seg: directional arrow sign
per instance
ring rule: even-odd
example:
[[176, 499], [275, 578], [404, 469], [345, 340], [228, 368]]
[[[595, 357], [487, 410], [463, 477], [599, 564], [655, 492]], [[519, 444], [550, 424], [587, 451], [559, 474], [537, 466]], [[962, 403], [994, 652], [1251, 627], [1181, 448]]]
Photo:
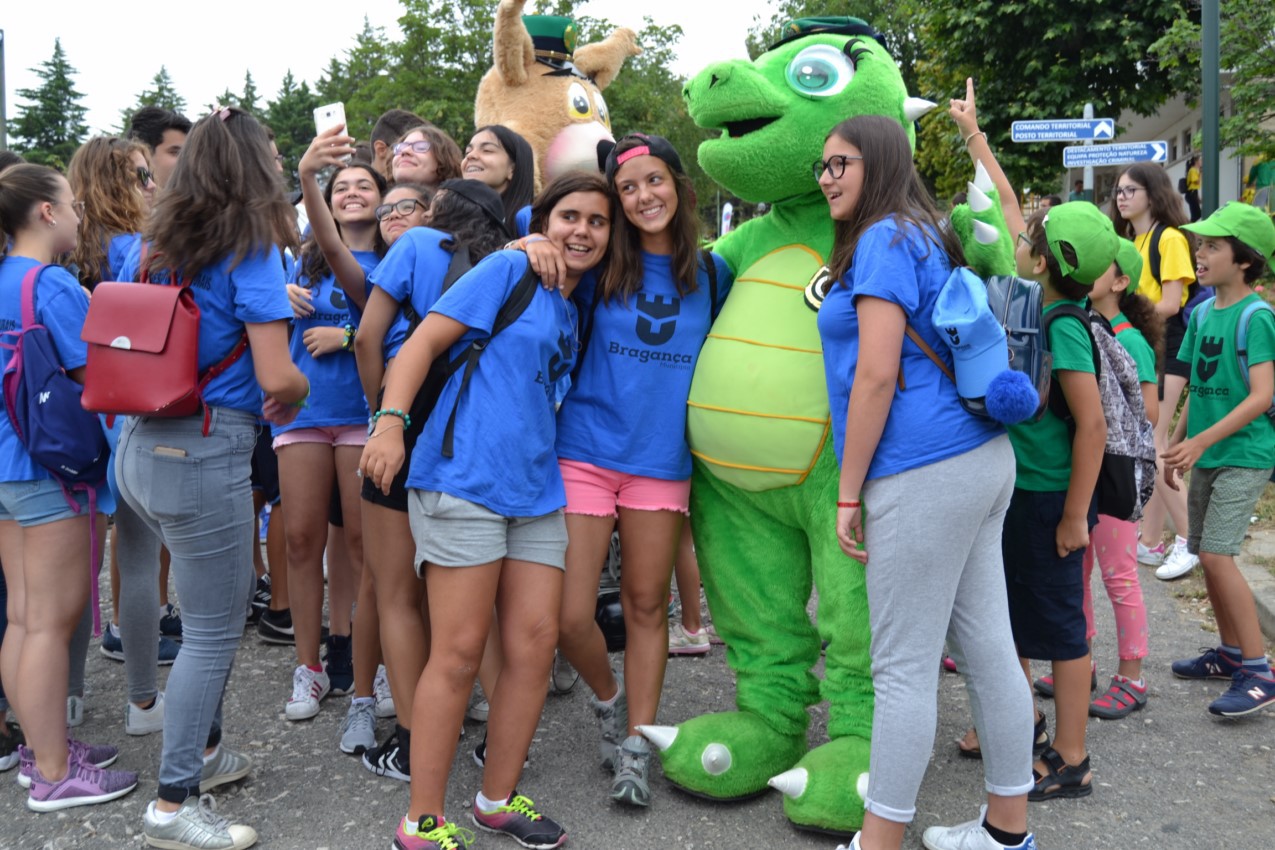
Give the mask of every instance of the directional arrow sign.
[[1168, 141], [1153, 141], [1087, 146], [1071, 146], [1064, 148], [1063, 163], [1065, 168], [1077, 168], [1091, 166], [1101, 166], [1116, 165], [1139, 162], [1163, 162], [1167, 161]]
[[1111, 140], [1115, 134], [1115, 120], [1107, 118], [1097, 119], [1055, 119], [1016, 121], [1012, 123], [1011, 136], [1013, 142], [1026, 143], [1034, 143], [1060, 141]]

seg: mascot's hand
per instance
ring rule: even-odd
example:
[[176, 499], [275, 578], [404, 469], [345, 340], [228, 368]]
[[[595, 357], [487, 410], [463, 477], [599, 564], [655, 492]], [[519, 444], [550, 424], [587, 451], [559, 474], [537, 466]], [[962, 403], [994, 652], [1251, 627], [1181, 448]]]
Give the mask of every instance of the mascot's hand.
[[968, 203], [955, 206], [951, 214], [951, 222], [965, 252], [967, 260], [976, 273], [984, 278], [996, 275], [1015, 275], [1014, 246], [998, 196], [982, 164], [976, 166], [975, 180], [967, 184]]

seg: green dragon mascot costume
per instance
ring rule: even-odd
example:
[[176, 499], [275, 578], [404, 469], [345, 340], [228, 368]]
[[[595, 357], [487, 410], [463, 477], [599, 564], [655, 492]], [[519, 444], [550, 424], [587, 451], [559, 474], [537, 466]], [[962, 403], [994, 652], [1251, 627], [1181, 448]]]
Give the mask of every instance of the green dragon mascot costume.
[[[713, 246], [735, 272], [733, 288], [702, 350], [690, 393], [687, 431], [695, 459], [691, 515], [709, 605], [737, 682], [737, 711], [695, 717], [678, 727], [644, 727], [643, 732], [660, 750], [665, 777], [691, 793], [725, 801], [753, 796], [773, 786], [784, 792], [785, 815], [798, 827], [838, 833], [850, 833], [862, 825], [873, 711], [867, 600], [862, 567], [841, 552], [835, 532], [838, 478], [816, 315], [803, 294], [831, 254], [834, 227], [812, 170], [828, 132], [843, 119], [863, 113], [895, 117], [914, 140], [913, 122], [934, 104], [908, 97], [898, 69], [870, 26], [855, 18], [805, 18], [788, 23], [782, 39], [754, 61], [725, 61], [702, 70], [682, 91], [695, 123], [722, 133], [699, 147], [699, 162], [711, 177], [743, 199], [770, 204], [770, 211], [723, 237]], [[822, 698], [829, 702], [828, 743], [807, 750], [808, 708]], [[817, 630], [806, 613], [813, 585], [818, 591]], [[822, 642], [826, 642], [825, 679], [813, 675]]]

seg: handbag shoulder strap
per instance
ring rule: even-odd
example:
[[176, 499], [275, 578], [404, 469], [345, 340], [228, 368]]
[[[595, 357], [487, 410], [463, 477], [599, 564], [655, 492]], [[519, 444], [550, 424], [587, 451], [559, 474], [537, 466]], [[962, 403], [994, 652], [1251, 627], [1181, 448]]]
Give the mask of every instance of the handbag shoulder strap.
[[38, 264], [27, 272], [23, 279], [21, 293], [21, 311], [22, 327], [26, 329], [36, 324], [35, 309], [35, 287], [39, 276], [48, 264]]
[[905, 334], [940, 370], [947, 378], [955, 383], [955, 378], [951, 369], [941, 360], [937, 354], [911, 325], [907, 324], [905, 327]]

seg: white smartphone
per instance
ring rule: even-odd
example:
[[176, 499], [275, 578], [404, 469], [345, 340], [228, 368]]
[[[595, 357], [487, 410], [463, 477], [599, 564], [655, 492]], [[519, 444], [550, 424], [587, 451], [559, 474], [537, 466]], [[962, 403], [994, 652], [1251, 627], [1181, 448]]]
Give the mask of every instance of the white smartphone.
[[[344, 104], [340, 102], [330, 104], [314, 108], [314, 116], [316, 131], [316, 135], [339, 125], [347, 125]], [[345, 163], [352, 161], [352, 156], [348, 155], [342, 158]]]

